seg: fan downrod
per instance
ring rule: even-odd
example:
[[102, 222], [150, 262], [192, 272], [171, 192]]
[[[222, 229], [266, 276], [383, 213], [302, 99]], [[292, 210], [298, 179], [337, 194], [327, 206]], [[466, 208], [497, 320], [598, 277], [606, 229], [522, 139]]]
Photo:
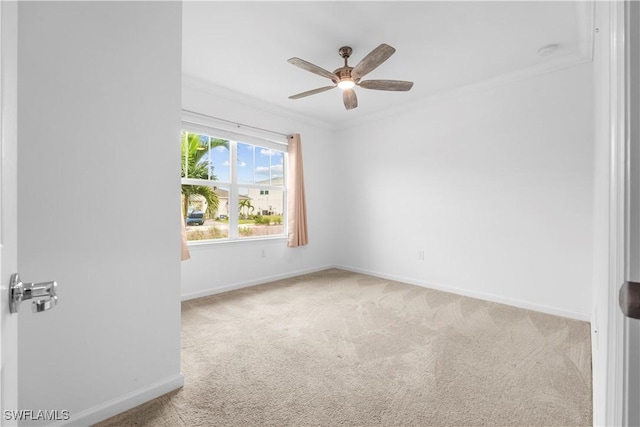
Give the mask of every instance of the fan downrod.
[[348, 67], [347, 62], [348, 58], [351, 56], [352, 52], [352, 48], [348, 46], [344, 46], [339, 49], [339, 54], [343, 59], [344, 57], [345, 64], [344, 62], [344, 67]]

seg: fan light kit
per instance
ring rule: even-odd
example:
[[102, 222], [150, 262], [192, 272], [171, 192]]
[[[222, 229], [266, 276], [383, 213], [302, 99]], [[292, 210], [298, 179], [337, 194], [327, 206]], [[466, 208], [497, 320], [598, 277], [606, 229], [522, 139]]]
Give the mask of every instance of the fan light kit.
[[352, 89], [356, 85], [354, 81], [350, 79], [346, 79], [339, 82], [338, 83], [338, 87], [341, 89]]
[[358, 104], [354, 88], [358, 86], [368, 89], [391, 91], [409, 91], [412, 87], [414, 82], [395, 80], [370, 80], [360, 81], [362, 77], [372, 71], [384, 62], [395, 52], [394, 48], [386, 44], [381, 44], [367, 55], [354, 67], [350, 67], [347, 62], [352, 52], [352, 47], [344, 46], [339, 49], [339, 54], [344, 60], [344, 66], [337, 69], [332, 73], [318, 66], [296, 57], [290, 58], [288, 62], [303, 69], [327, 78], [332, 81], [333, 85], [323, 87], [290, 96], [289, 99], [297, 99], [323, 92], [338, 87], [343, 90], [343, 101], [347, 111], [356, 108]]

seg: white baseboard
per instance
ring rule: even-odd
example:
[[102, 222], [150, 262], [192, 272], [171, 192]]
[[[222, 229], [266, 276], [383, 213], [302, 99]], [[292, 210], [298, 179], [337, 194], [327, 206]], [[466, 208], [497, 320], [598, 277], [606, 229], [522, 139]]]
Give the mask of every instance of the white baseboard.
[[529, 302], [488, 293], [473, 291], [440, 284], [415, 279], [401, 276], [391, 275], [379, 272], [343, 265], [337, 265], [334, 267], [344, 270], [373, 276], [437, 290], [488, 301], [544, 313], [582, 321], [591, 322], [591, 315], [588, 313], [575, 312]]
[[218, 287], [190, 293], [182, 294], [181, 299], [183, 301], [222, 293], [235, 290], [259, 285], [279, 280], [316, 272], [336, 267], [333, 265], [324, 265], [309, 269], [292, 271], [281, 274], [269, 276], [264, 276], [259, 278]]
[[75, 414], [70, 414], [71, 418], [66, 421], [62, 421], [51, 425], [54, 426], [89, 426], [126, 411], [148, 401], [180, 388], [184, 385], [184, 375], [180, 373], [161, 381], [157, 382], [149, 386], [118, 397], [111, 400]]
[[[182, 295], [182, 301], [263, 284], [274, 281], [316, 272], [328, 269], [335, 268], [414, 285], [479, 299], [564, 317], [582, 321], [590, 322], [592, 317], [588, 314], [569, 311], [487, 293], [472, 291], [410, 278], [402, 276], [392, 275], [365, 269], [342, 265], [325, 265], [309, 269], [293, 271], [282, 274], [262, 277], [258, 279], [240, 282], [217, 288]], [[73, 415], [69, 420], [56, 423], [51, 426], [88, 426], [99, 422], [126, 411], [148, 401], [180, 388], [184, 385], [184, 378], [181, 373], [149, 386], [116, 398]]]
[[308, 269], [288, 272], [284, 274], [262, 277], [258, 279], [230, 284], [225, 286], [182, 295], [183, 301], [249, 287], [263, 284], [274, 281], [333, 268], [354, 272], [405, 283], [483, 300], [563, 317], [581, 321], [591, 322], [591, 315], [587, 313], [575, 312], [529, 302], [488, 293], [473, 291], [441, 284], [419, 280], [407, 277], [387, 274], [376, 271], [343, 265], [325, 265]]

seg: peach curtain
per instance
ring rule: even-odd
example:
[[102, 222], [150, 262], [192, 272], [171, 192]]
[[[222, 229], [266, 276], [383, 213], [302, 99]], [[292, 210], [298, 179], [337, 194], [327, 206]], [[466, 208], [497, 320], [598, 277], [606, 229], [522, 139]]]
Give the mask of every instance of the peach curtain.
[[181, 260], [183, 261], [189, 259], [190, 259], [190, 255], [187, 243], [187, 239], [185, 223], [184, 214], [181, 214]]
[[308, 238], [305, 195], [304, 185], [301, 141], [299, 133], [289, 136], [288, 154], [289, 162], [288, 191], [288, 247], [296, 247], [303, 246], [308, 244]]

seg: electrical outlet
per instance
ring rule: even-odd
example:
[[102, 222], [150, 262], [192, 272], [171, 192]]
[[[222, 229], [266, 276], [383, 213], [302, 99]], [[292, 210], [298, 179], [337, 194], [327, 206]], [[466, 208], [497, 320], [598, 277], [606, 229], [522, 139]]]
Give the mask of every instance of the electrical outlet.
[[418, 252], [418, 260], [423, 261], [424, 261], [424, 252], [425, 251], [421, 250], [419, 251]]
[[266, 251], [265, 249], [261, 249], [261, 250], [260, 254], [261, 258], [266, 258]]

